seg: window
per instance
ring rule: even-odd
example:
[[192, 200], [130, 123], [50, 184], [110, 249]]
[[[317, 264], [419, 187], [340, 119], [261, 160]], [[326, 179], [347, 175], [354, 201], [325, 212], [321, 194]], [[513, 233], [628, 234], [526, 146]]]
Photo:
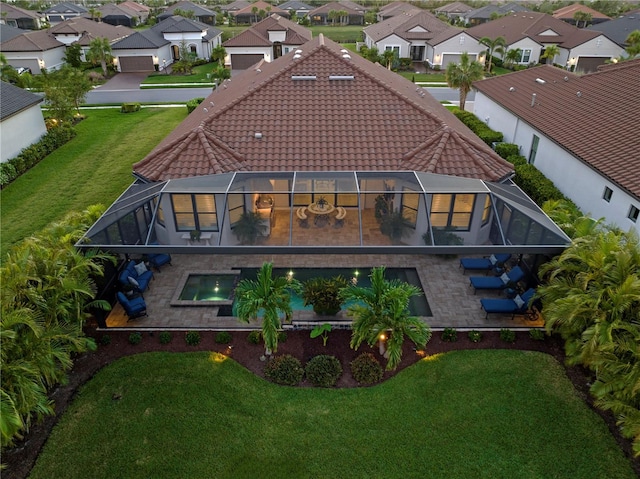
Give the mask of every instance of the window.
[[529, 63], [531, 55], [532, 50], [530, 49], [523, 49], [522, 52], [521, 58], [519, 63]]
[[471, 219], [475, 198], [475, 194], [434, 194], [432, 198], [431, 207], [431, 222], [433, 227], [440, 228], [448, 228], [463, 231], [467, 231], [470, 229]]
[[176, 226], [177, 231], [188, 231], [192, 230], [209, 231], [218, 231], [217, 217], [216, 213], [214, 196], [211, 194], [172, 194], [171, 196]]
[[485, 203], [483, 211], [482, 222], [482, 226], [486, 225], [488, 222], [490, 218], [491, 208], [491, 199], [490, 195], [486, 195]]
[[239, 194], [229, 194], [228, 197], [229, 221], [232, 228], [239, 220], [241, 216], [245, 211], [244, 198], [244, 194], [243, 193]]
[[417, 216], [419, 204], [419, 197], [418, 193], [413, 190], [407, 188], [403, 188], [403, 193], [401, 201], [401, 207], [402, 215], [406, 223], [415, 229], [417, 221]]
[[399, 58], [400, 54], [400, 46], [386, 46], [385, 49], [385, 51], [393, 51], [396, 58]]
[[461, 35], [459, 39], [460, 46], [461, 44], [462, 46], [465, 42], [465, 36], [463, 35]]
[[639, 217], [640, 209], [632, 205], [631, 206], [628, 215], [628, 217], [631, 221], [635, 223]]
[[539, 142], [539, 138], [537, 135], [533, 135], [532, 144], [529, 156], [528, 163], [533, 164], [534, 164], [537, 152]]
[[607, 202], [611, 202], [610, 201], [612, 197], [613, 191], [611, 188], [607, 187], [605, 187], [603, 195], [603, 199]]
[[194, 54], [197, 54], [197, 49], [195, 45], [190, 45], [190, 52]]

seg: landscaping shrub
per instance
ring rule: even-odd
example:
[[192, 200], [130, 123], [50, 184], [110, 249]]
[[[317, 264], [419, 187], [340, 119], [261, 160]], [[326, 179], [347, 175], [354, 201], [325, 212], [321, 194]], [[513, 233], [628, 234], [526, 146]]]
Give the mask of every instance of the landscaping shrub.
[[565, 197], [555, 186], [551, 181], [547, 178], [536, 168], [530, 164], [519, 165], [515, 169], [515, 182], [529, 197], [539, 205], [542, 205], [545, 201], [565, 199]]
[[519, 145], [512, 143], [498, 143], [495, 148], [497, 154], [504, 159], [507, 159], [512, 156], [519, 155]]
[[223, 332], [225, 331], [221, 332], [218, 332], [215, 337], [215, 342], [218, 344], [227, 344], [231, 342], [232, 340], [232, 335], [228, 332]]
[[442, 340], [446, 342], [453, 342], [457, 341], [457, 333], [456, 329], [452, 328], [445, 328], [443, 331], [442, 336]]
[[546, 335], [544, 331], [540, 329], [532, 329], [530, 330], [529, 331], [529, 335], [531, 339], [540, 341], [544, 340]]
[[514, 166], [515, 167], [527, 164], [527, 161], [525, 157], [521, 155], [517, 154], [518, 155], [512, 155], [506, 158], [509, 162], [513, 164]]
[[378, 360], [370, 353], [363, 353], [354, 359], [351, 363], [351, 372], [354, 379], [361, 384], [371, 384], [379, 382], [383, 376], [383, 369]]
[[284, 331], [279, 331], [278, 334], [278, 343], [285, 343], [287, 339], [287, 333]]
[[159, 340], [160, 344], [166, 344], [170, 343], [172, 339], [172, 335], [171, 332], [165, 331], [159, 333]]
[[473, 113], [456, 108], [452, 110], [456, 117], [472, 130], [482, 141], [491, 146], [495, 143], [502, 142], [503, 140], [503, 133], [495, 131], [490, 128], [475, 115]]
[[199, 104], [203, 102], [205, 98], [196, 98], [189, 100], [186, 104], [186, 106], [189, 114], [195, 110]]
[[482, 338], [482, 333], [478, 331], [474, 330], [468, 332], [468, 337], [471, 342], [476, 343], [480, 342]]
[[307, 378], [313, 385], [321, 387], [333, 387], [335, 384], [342, 374], [343, 370], [339, 360], [335, 356], [327, 355], [319, 355], [312, 358], [305, 366], [305, 373]]
[[260, 343], [262, 339], [262, 336], [260, 331], [254, 330], [249, 333], [247, 337], [248, 342], [256, 345]]
[[140, 111], [141, 107], [140, 103], [123, 103], [121, 107], [121, 113], [128, 113]]
[[264, 370], [265, 377], [271, 381], [278, 384], [293, 386], [298, 385], [302, 379], [304, 374], [304, 370], [300, 361], [291, 355], [286, 354], [281, 356], [276, 356], [267, 363]]
[[516, 333], [513, 331], [507, 328], [502, 328], [500, 331], [500, 339], [505, 342], [514, 343], [516, 339]]
[[103, 345], [109, 345], [111, 342], [111, 336], [107, 334], [104, 334], [100, 339], [100, 343]]
[[188, 331], [185, 336], [186, 343], [191, 346], [195, 346], [199, 344], [201, 340], [201, 336], [199, 332], [197, 331]]
[[129, 335], [129, 339], [128, 339], [130, 344], [135, 345], [139, 344], [142, 340], [142, 334], [139, 332], [134, 332]]

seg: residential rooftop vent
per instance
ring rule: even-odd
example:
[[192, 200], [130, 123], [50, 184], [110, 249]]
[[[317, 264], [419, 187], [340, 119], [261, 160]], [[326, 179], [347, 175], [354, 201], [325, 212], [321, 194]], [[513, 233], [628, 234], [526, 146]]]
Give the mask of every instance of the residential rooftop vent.
[[352, 58], [351, 57], [348, 53], [342, 55], [343, 58], [348, 60]]
[[254, 137], [254, 138], [258, 139], [262, 139], [263, 136], [261, 132], [255, 132]]
[[534, 93], [532, 94], [531, 107], [535, 106], [536, 98], [536, 93]]
[[579, 91], [576, 93], [577, 97], [581, 97], [582, 95], [581, 91]]
[[512, 86], [512, 87], [509, 88], [509, 91], [512, 92], [516, 91], [516, 88]]
[[301, 54], [296, 53], [295, 55], [294, 53], [293, 59], [295, 60], [301, 58]]
[[354, 76], [352, 75], [330, 75], [329, 78], [330, 81], [337, 80], [354, 80]]
[[564, 79], [565, 83], [566, 82], [569, 80], [568, 76], [565, 76]]
[[291, 78], [292, 80], [297, 81], [315, 81], [316, 79], [316, 75], [292, 75]]
[[547, 82], [544, 79], [540, 78], [536, 78], [535, 81], [540, 84], [544, 84]]
[[297, 49], [296, 51], [295, 49], [295, 54], [300, 55], [303, 53], [301, 49]]
[[341, 49], [340, 51], [342, 52], [340, 53], [347, 54], [350, 52], [346, 49]]

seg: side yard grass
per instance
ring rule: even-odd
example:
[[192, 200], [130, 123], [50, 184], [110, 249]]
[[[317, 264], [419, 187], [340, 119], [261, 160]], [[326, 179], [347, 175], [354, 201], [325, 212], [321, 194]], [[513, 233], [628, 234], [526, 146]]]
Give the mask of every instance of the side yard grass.
[[2, 258], [10, 245], [62, 217], [70, 211], [83, 209], [92, 204], [101, 203], [108, 207], [133, 181], [131, 173], [133, 164], [142, 159], [187, 115], [186, 108], [145, 108], [134, 114], [121, 114], [118, 109], [84, 110], [87, 118], [76, 126], [79, 135], [53, 153], [2, 191], [0, 215], [2, 230], [0, 247]]
[[550, 356], [541, 353], [509, 350], [479, 350], [453, 352], [424, 359], [385, 383], [373, 387], [348, 389], [291, 388], [270, 384], [217, 353], [148, 353], [126, 357], [100, 371], [81, 391], [53, 431], [29, 478], [64, 478], [215, 477], [219, 479], [252, 477], [447, 478], [490, 478], [527, 479], [532, 478], [633, 479], [633, 471], [601, 419], [578, 398], [562, 367]]
[[205, 64], [194, 67], [191, 75], [180, 75], [166, 74], [161, 72], [153, 73], [141, 82], [142, 85], [169, 84], [176, 83], [207, 83], [212, 84], [211, 79], [206, 76], [214, 70], [214, 62], [210, 62]]

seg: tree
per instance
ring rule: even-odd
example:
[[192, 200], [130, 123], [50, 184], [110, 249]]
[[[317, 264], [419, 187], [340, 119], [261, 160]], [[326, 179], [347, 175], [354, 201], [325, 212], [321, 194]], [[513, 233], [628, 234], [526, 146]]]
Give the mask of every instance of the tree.
[[68, 65], [74, 68], [81, 68], [82, 64], [82, 48], [80, 44], [75, 42], [67, 46], [63, 59]]
[[184, 40], [180, 42], [179, 51], [179, 60], [173, 63], [173, 72], [177, 73], [190, 74], [192, 73], [193, 64], [194, 64], [196, 57], [195, 53], [191, 52], [186, 42]]
[[351, 347], [356, 350], [364, 342], [373, 347], [378, 341], [386, 343], [386, 350], [383, 355], [388, 358], [387, 370], [397, 369], [402, 357], [402, 349], [405, 336], [418, 346], [424, 347], [432, 335], [428, 326], [418, 318], [410, 316], [408, 306], [410, 297], [422, 294], [418, 287], [396, 280], [385, 280], [385, 267], [378, 267], [373, 269], [370, 276], [371, 282], [371, 287], [350, 286], [342, 290], [341, 296], [344, 301], [352, 301], [356, 304], [348, 307], [348, 314], [353, 318]]
[[384, 63], [389, 71], [391, 69], [394, 61], [396, 57], [394, 51], [389, 49], [390, 50], [385, 50], [382, 55]]
[[251, 9], [251, 12], [254, 18], [254, 23], [257, 22], [258, 7], [257, 6], [253, 6]]
[[580, 24], [582, 21], [582, 27], [586, 27], [588, 24], [592, 19], [592, 14], [590, 13], [580, 11], [576, 11], [573, 16], [574, 21], [575, 20], [577, 29], [578, 28], [580, 28]]
[[467, 52], [463, 52], [461, 56], [459, 64], [451, 63], [447, 65], [445, 76], [449, 87], [459, 89], [460, 93], [460, 109], [464, 110], [466, 98], [471, 88], [472, 83], [483, 78], [483, 72], [482, 65], [475, 60], [471, 60]]
[[101, 12], [97, 9], [94, 7], [92, 7], [88, 9], [88, 13], [90, 14], [90, 19], [93, 21], [99, 21], [99, 20], [101, 16]]
[[514, 64], [519, 63], [522, 57], [522, 49], [510, 49], [505, 53], [504, 60], [504, 65], [511, 68]]
[[211, 54], [211, 60], [215, 62], [218, 62], [219, 66], [223, 66], [224, 64], [224, 60], [226, 56], [226, 49], [220, 44], [213, 48]]
[[503, 55], [506, 47], [506, 41], [504, 37], [500, 36], [498, 38], [492, 39], [488, 37], [482, 37], [479, 41], [480, 44], [487, 46], [487, 58], [485, 62], [487, 66], [487, 72], [491, 72], [492, 67], [493, 55], [498, 54]]
[[281, 327], [280, 314], [284, 314], [285, 318], [289, 318], [292, 313], [290, 301], [290, 291], [301, 292], [301, 284], [293, 278], [273, 277], [271, 263], [264, 263], [258, 272], [256, 280], [245, 279], [241, 281], [236, 288], [237, 314], [240, 320], [248, 323], [262, 315], [262, 333], [265, 343], [266, 355], [277, 352], [278, 340], [278, 333]]
[[191, 19], [195, 19], [195, 12], [192, 10], [183, 10], [178, 8], [174, 10], [174, 15], [181, 16], [184, 18]]
[[92, 40], [89, 45], [89, 49], [86, 54], [87, 60], [95, 65], [100, 62], [104, 77], [108, 76], [107, 63], [112, 62], [112, 52], [109, 40], [103, 37], [99, 37]]
[[11, 83], [21, 88], [27, 87], [30, 82], [31, 76], [30, 74], [19, 74], [8, 62], [4, 54], [0, 52], [0, 79], [6, 82]]
[[329, 10], [327, 17], [331, 22], [331, 23], [334, 27], [339, 14], [337, 10], [331, 9], [333, 10]]
[[37, 76], [38, 83], [37, 87], [43, 91], [49, 114], [53, 118], [62, 121], [70, 120], [73, 116], [74, 107], [79, 114], [79, 106], [83, 102], [86, 95], [92, 88], [91, 82], [85, 74], [79, 70], [65, 64], [61, 69], [49, 72], [44, 70], [41, 75]]
[[549, 64], [549, 63], [553, 64], [553, 61], [556, 56], [560, 54], [560, 50], [558, 46], [559, 45], [552, 44], [545, 47], [545, 49], [544, 54], [539, 58], [543, 59], [547, 59], [546, 63]]
[[640, 30], [633, 30], [627, 37], [625, 41], [627, 46], [625, 49], [629, 56], [632, 58], [640, 54]]

